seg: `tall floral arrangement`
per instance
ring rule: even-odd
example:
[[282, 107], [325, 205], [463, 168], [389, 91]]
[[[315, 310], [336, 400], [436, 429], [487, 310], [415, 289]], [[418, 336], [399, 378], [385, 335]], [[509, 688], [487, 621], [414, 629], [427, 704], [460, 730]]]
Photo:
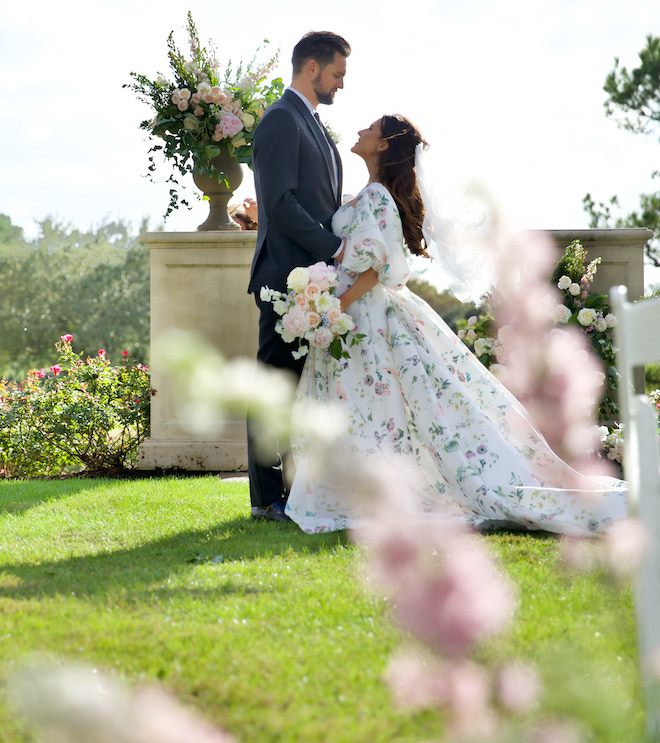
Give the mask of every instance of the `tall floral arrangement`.
[[155, 155], [160, 152], [172, 167], [170, 199], [165, 218], [177, 207], [179, 202], [177, 173], [183, 175], [196, 171], [221, 180], [226, 176], [210, 162], [225, 149], [241, 163], [251, 164], [254, 132], [267, 107], [281, 96], [284, 87], [281, 78], [269, 79], [278, 58], [278, 52], [263, 64], [256, 64], [261, 46], [247, 65], [240, 63], [235, 68], [230, 61], [222, 72], [213, 45], [209, 40], [209, 48], [202, 46], [193, 18], [189, 11], [187, 27], [189, 38], [190, 55], [187, 59], [175, 44], [172, 31], [168, 38], [168, 55], [171, 71], [170, 77], [160, 74], [154, 79], [132, 71], [133, 82], [125, 85], [156, 112], [154, 116], [141, 122], [139, 127], [148, 132], [154, 141], [149, 151], [149, 176], [156, 170]]

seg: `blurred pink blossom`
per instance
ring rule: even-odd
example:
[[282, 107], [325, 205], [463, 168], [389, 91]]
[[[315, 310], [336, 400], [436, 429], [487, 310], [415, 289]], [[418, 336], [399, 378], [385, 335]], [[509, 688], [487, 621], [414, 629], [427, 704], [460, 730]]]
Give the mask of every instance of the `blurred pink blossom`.
[[614, 521], [607, 531], [603, 543], [603, 565], [618, 579], [626, 578], [637, 571], [650, 544], [651, 535], [640, 520], [633, 517]]
[[500, 670], [497, 681], [497, 689], [499, 700], [505, 707], [514, 712], [523, 712], [529, 709], [538, 701], [541, 690], [541, 681], [537, 671], [530, 666], [513, 663]]
[[515, 605], [513, 589], [495, 564], [483, 542], [457, 523], [442, 518], [411, 522], [400, 514], [393, 513], [389, 511], [359, 533], [361, 537], [378, 549], [371, 554], [370, 565], [371, 574], [378, 585], [383, 586], [391, 598], [394, 615], [400, 624], [435, 651], [446, 657], [460, 657], [473, 644], [498, 632], [510, 621]]

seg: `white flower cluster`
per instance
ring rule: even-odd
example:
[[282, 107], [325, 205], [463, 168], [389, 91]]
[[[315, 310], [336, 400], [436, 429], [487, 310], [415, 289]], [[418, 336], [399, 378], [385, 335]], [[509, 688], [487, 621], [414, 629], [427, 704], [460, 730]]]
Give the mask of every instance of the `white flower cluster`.
[[[591, 308], [583, 307], [577, 313], [576, 318], [579, 324], [585, 328], [592, 328], [598, 332], [605, 332], [616, 325], [616, 318], [613, 314], [609, 313], [605, 315], [598, 310]], [[554, 323], [561, 324], [567, 324], [573, 316], [572, 310], [563, 303], [555, 306], [551, 309], [550, 316]], [[570, 277], [562, 275], [557, 283], [557, 287], [562, 291], [568, 291], [571, 296], [577, 297], [581, 291], [580, 285], [571, 281]]]
[[597, 427], [598, 431], [598, 435], [603, 449], [608, 459], [621, 463], [623, 460], [624, 445], [623, 428], [622, 424], [617, 424], [615, 428], [611, 431], [605, 426], [601, 426]]

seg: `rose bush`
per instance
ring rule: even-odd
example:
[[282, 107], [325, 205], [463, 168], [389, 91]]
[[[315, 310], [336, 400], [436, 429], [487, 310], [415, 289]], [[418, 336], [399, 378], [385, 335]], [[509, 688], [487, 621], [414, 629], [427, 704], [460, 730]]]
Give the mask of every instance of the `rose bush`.
[[72, 335], [66, 334], [55, 344], [60, 355], [49, 371], [32, 369], [22, 383], [0, 380], [0, 477], [11, 478], [55, 475], [68, 471], [82, 470], [97, 472], [134, 466], [137, 460], [137, 448], [149, 433], [149, 404], [152, 393], [148, 368], [141, 363], [133, 363], [128, 351], [124, 351], [121, 364], [113, 367], [102, 348], [94, 358], [84, 358], [72, 350]]

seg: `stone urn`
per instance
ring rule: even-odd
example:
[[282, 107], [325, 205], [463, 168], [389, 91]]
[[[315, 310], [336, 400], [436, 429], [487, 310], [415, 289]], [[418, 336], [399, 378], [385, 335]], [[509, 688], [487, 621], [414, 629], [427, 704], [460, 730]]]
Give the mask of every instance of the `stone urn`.
[[240, 185], [243, 179], [243, 173], [240, 164], [236, 158], [231, 156], [227, 149], [223, 147], [220, 154], [209, 161], [219, 172], [224, 174], [228, 184], [220, 177], [219, 181], [206, 174], [198, 172], [193, 172], [193, 179], [197, 187], [203, 192], [209, 203], [209, 214], [206, 220], [197, 227], [198, 231], [218, 231], [240, 230], [240, 226], [230, 217], [227, 207], [234, 192]]

